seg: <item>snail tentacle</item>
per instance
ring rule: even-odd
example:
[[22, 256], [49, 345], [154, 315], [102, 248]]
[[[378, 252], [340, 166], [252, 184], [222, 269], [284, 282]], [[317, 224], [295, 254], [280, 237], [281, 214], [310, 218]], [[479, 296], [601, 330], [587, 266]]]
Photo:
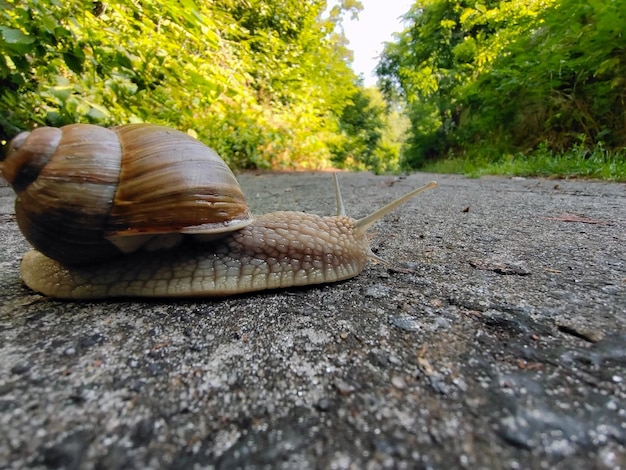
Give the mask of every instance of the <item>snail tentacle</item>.
[[336, 202], [336, 216], [346, 216], [346, 213], [343, 199], [342, 197], [339, 183], [336, 171], [333, 175], [334, 179], [334, 183]]
[[415, 189], [409, 192], [365, 217], [358, 220], [355, 225], [355, 229], [364, 233], [378, 220], [385, 215], [415, 196], [427, 190], [434, 188], [438, 186], [437, 182], [432, 181], [421, 187]]

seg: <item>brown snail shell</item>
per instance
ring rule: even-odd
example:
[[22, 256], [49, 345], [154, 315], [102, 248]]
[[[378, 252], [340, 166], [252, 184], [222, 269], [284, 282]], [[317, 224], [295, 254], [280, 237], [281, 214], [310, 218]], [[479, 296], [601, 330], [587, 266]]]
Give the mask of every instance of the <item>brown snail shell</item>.
[[57, 128], [44, 127], [20, 134], [12, 141], [2, 168], [3, 175], [17, 193], [16, 214], [19, 227], [33, 246], [47, 256], [67, 265], [87, 265], [138, 250], [173, 246], [180, 242], [181, 234], [219, 234], [246, 226], [253, 220], [236, 178], [224, 162], [215, 152], [187, 134], [165, 127], [148, 124], [132, 124], [108, 129], [93, 125], [75, 124]]

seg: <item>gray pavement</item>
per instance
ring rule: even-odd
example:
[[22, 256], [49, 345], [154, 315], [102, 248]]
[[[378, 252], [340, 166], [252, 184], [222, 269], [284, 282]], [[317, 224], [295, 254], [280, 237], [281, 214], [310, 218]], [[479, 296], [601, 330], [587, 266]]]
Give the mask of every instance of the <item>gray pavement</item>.
[[[441, 186], [417, 198], [378, 223], [371, 232], [375, 252], [392, 263], [392, 269], [372, 264], [357, 278], [337, 284], [213, 300], [61, 302], [43, 298], [22, 286], [18, 277], [19, 260], [28, 247], [16, 228], [11, 191], [0, 186], [0, 277], [0, 468], [134, 469], [153, 468], [296, 468], [300, 469], [463, 468], [626, 468], [626, 185], [600, 182], [494, 178], [472, 180], [454, 176], [416, 174], [401, 178], [360, 174], [340, 174], [348, 213], [357, 217], [434, 178]], [[328, 173], [249, 173], [238, 176], [254, 213], [291, 209], [329, 215], [334, 212], [332, 179]]]

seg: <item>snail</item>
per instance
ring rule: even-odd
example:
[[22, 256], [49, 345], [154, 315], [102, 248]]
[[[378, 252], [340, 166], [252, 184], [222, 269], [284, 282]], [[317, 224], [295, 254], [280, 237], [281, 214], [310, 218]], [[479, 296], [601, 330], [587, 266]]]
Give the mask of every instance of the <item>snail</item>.
[[365, 231], [378, 219], [418, 193], [437, 185], [435, 181], [414, 190], [359, 221], [345, 216], [335, 175], [338, 216], [322, 217], [300, 212], [283, 211], [253, 217], [233, 173], [215, 152], [187, 134], [166, 127], [147, 124], [132, 124], [110, 128], [74, 123], [60, 128], [43, 127], [17, 135], [10, 144], [0, 170], [17, 194], [15, 208], [18, 227], [34, 248], [23, 256], [19, 274], [28, 287], [47, 296], [68, 299], [89, 299], [119, 297], [168, 297], [221, 296], [277, 288], [334, 282], [354, 277], [363, 270], [368, 260], [382, 261], [370, 250]]

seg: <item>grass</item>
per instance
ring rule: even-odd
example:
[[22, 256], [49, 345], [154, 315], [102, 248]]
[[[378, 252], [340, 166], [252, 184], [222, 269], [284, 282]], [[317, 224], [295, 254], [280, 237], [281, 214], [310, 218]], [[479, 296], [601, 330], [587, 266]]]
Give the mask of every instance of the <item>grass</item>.
[[437, 173], [459, 173], [471, 177], [479, 177], [485, 175], [528, 176], [546, 177], [579, 178], [599, 179], [613, 181], [626, 182], [626, 152], [609, 152], [599, 144], [591, 151], [582, 147], [576, 147], [568, 152], [556, 153], [544, 147], [540, 147], [537, 151], [528, 155], [519, 154], [506, 156], [495, 162], [478, 158], [466, 159], [455, 157], [430, 163], [425, 166], [421, 171]]

